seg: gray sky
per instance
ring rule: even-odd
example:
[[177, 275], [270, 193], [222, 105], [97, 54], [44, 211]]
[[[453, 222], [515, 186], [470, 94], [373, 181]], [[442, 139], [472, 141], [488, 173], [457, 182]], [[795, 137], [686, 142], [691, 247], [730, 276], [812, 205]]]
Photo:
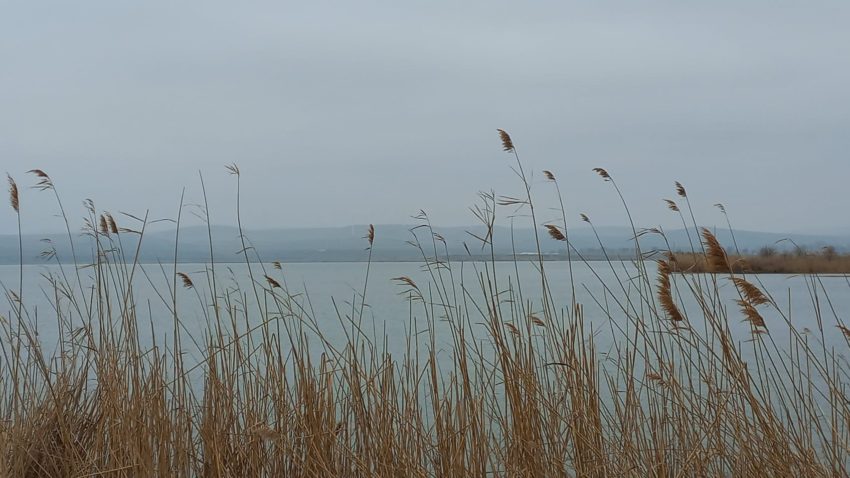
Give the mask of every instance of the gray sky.
[[[586, 211], [598, 224], [626, 224], [616, 196], [590, 169], [604, 166], [618, 180], [640, 224], [676, 225], [660, 198], [673, 197], [673, 180], [685, 183], [702, 223], [719, 223], [722, 219], [711, 204], [725, 202], [735, 226], [743, 229], [820, 232], [847, 225], [850, 124], [850, 2], [592, 2], [336, 2], [130, 1], [107, 0], [78, 2], [0, 1], [0, 169], [10, 172], [21, 185], [25, 229], [35, 231], [60, 229], [47, 194], [24, 188], [35, 181], [23, 172], [38, 167], [52, 175], [73, 217], [82, 217], [81, 200], [91, 197], [101, 209], [174, 217], [184, 185], [188, 202], [199, 202], [198, 169], [204, 172], [216, 224], [234, 223], [235, 186], [222, 165], [237, 162], [243, 173], [243, 217], [246, 227], [317, 226], [362, 223], [406, 223], [422, 207], [438, 225], [473, 224], [468, 208], [482, 188], [513, 196], [522, 190], [510, 169], [511, 157], [501, 151], [495, 128], [511, 132], [528, 169], [536, 171], [534, 187], [543, 208], [552, 204], [552, 188], [542, 181], [541, 169], [550, 169], [561, 179], [571, 217]], [[0, 232], [12, 232], [15, 216], [6, 204], [0, 213]]]

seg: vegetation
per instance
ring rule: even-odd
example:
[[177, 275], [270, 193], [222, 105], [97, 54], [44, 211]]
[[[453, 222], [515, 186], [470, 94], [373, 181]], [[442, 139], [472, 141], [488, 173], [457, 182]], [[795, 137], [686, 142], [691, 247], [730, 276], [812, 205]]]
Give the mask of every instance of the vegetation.
[[[589, 263], [607, 292], [590, 304], [577, 302], [575, 280], [565, 290], [550, 283], [549, 268], [572, 268], [574, 263], [539, 263], [534, 285], [544, 292], [531, 297], [532, 283], [497, 273], [495, 261], [474, 264], [476, 283], [469, 283], [446, 255], [442, 238], [423, 215], [412, 233], [429, 283], [399, 276], [397, 283], [410, 302], [410, 316], [386, 318], [408, 322], [407, 353], [394, 357], [386, 351], [387, 336], [364, 327], [371, 265], [365, 263], [363, 290], [336, 318], [315, 317], [309, 297], [290, 288], [279, 263], [265, 263], [244, 237], [242, 251], [250, 282], [235, 283], [211, 256], [203, 272], [181, 271], [178, 257], [160, 270], [170, 287], [157, 291], [169, 315], [144, 319], [149, 306], [140, 289], [148, 273], [121, 244], [126, 236], [144, 237], [148, 218], [127, 219], [132, 227], [120, 227], [114, 217], [89, 203], [86, 231], [94, 251], [91, 264], [64, 265], [50, 248], [45, 254], [59, 272], [45, 275], [42, 290], [24, 290], [24, 280], [5, 289], [11, 310], [0, 322], [0, 475], [9, 476], [659, 476], [847, 476], [850, 412], [847, 362], [822, 339], [833, 331], [850, 332], [833, 309], [820, 310], [824, 288], [816, 276], [808, 278], [819, 330], [801, 332], [754, 277], [740, 275], [710, 230], [698, 230], [687, 206], [695, 253], [721, 275], [676, 275], [675, 260]], [[499, 134], [522, 182], [522, 193], [513, 198], [484, 193], [472, 213], [491, 231], [500, 212], [524, 213], [539, 232], [562, 242], [565, 251], [582, 259], [571, 245], [563, 200], [556, 221], [540, 221], [526, 173], [508, 133]], [[177, 297], [195, 297], [208, 326], [204, 336], [186, 334], [185, 315]], [[616, 339], [610, 349], [599, 351], [589, 315], [604, 315], [607, 332]], [[343, 345], [333, 343], [321, 334], [320, 322], [338, 320], [348, 339]], [[37, 332], [49, 315], [59, 332], [58, 344], [41, 343]], [[144, 330], [170, 323], [170, 341], [143, 341]], [[27, 306], [27, 297], [44, 294], [53, 304], [50, 313]], [[596, 173], [614, 188], [634, 228], [624, 197], [612, 174], [599, 168]], [[41, 189], [56, 194], [56, 187], [48, 174], [35, 170]], [[13, 212], [21, 214], [19, 191], [10, 177]], [[543, 172], [558, 199], [561, 189], [554, 173]], [[484, 251], [494, 251], [491, 233], [478, 238]], [[365, 230], [364, 246], [372, 247], [380, 231]], [[747, 328], [743, 337], [732, 332], [743, 319]], [[688, 203], [686, 189], [677, 183], [679, 198]], [[230, 166], [238, 191], [241, 171]], [[639, 260], [648, 255], [635, 240]], [[637, 237], [662, 231], [634, 231]], [[603, 280], [603, 268], [617, 280]], [[181, 203], [176, 220], [179, 242]], [[734, 302], [722, 291], [734, 290]]]
[[[840, 254], [832, 247], [825, 247], [819, 251], [814, 253], [798, 248], [791, 252], [778, 252], [773, 247], [763, 247], [757, 255], [735, 254], [729, 254], [727, 259], [729, 268], [737, 274], [761, 274], [770, 273], [793, 274], [850, 274], [850, 255]], [[675, 272], [694, 273], [710, 273], [715, 271], [702, 254], [685, 252], [676, 252], [672, 263]]]

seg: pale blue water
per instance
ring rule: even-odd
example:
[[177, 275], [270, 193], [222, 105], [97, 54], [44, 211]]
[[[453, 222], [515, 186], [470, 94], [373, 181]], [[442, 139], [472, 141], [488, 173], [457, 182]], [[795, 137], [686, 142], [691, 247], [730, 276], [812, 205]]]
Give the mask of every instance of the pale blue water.
[[[403, 293], [406, 289], [392, 278], [409, 276], [433, 302], [462, 306], [466, 295], [469, 321], [474, 324], [485, 321], [474, 305], [484, 308], [478, 274], [489, 266], [482, 263], [454, 263], [452, 273], [442, 270], [442, 279], [433, 280], [417, 263], [372, 263], [366, 293], [363, 329], [381, 339], [388, 336], [388, 349], [396, 354], [405, 351], [404, 337], [410, 332], [413, 316], [423, 330], [426, 313], [422, 302], [410, 303]], [[282, 272], [265, 264], [266, 273], [287, 286], [289, 291], [316, 319], [323, 333], [331, 343], [341, 344], [348, 340], [338, 315], [358, 315], [366, 270], [366, 263], [284, 263]], [[839, 319], [850, 320], [850, 286], [846, 277], [824, 276], [750, 275], [750, 280], [763, 286], [798, 329], [818, 329], [818, 309], [828, 345], [836, 347], [839, 355], [848, 347], [836, 326]], [[577, 301], [584, 305], [586, 328], [600, 331], [597, 337], [598, 349], [603, 350], [611, 344], [607, 314], [624, 327], [626, 319], [614, 299], [624, 304], [628, 295], [638, 309], [641, 301], [637, 293], [638, 281], [627, 279], [635, 274], [635, 266], [629, 263], [614, 263], [615, 270], [622, 282], [616, 280], [609, 264], [602, 262], [573, 263]], [[172, 276], [172, 266], [140, 265], [134, 275], [134, 291], [142, 343], [166, 340], [173, 326], [173, 319], [165, 304], [171, 302], [168, 281]], [[56, 313], [51, 305], [55, 295], [44, 275], [59, 275], [59, 266], [24, 266], [23, 296], [31, 322], [37, 322], [40, 338], [46, 346], [56, 341]], [[200, 337], [207, 324], [203, 303], [208, 311], [211, 302], [203, 264], [180, 264], [177, 270], [189, 274], [197, 286], [195, 291], [177, 287], [179, 317], [190, 334]], [[534, 262], [501, 262], [496, 265], [499, 290], [516, 289], [518, 271], [523, 295], [536, 312], [541, 308], [541, 283]], [[233, 289], [238, 281], [249, 304], [256, 304], [245, 264], [217, 264], [216, 274], [219, 290]], [[548, 262], [545, 266], [553, 298], [558, 307], [568, 308], [571, 301], [568, 263]], [[748, 329], [734, 303], [735, 289], [727, 280], [719, 279], [723, 297], [722, 306], [729, 309], [730, 327], [743, 341], [748, 338]], [[781, 344], [789, 328], [777, 312], [763, 306], [761, 311], [775, 340]], [[18, 290], [19, 266], [0, 266], [0, 285], [9, 290]], [[699, 308], [686, 290], [681, 288], [681, 304], [698, 327]], [[438, 323], [445, 310], [436, 305], [427, 311], [437, 318], [438, 344], [448, 345], [448, 329]], [[260, 265], [252, 265], [255, 281], [268, 288]], [[8, 300], [0, 304], [0, 314], [11, 318], [13, 307]], [[93, 275], [92, 269], [81, 269], [83, 282], [91, 284]], [[442, 282], [449, 293], [447, 299], [439, 297], [437, 284]], [[73, 268], [65, 265], [65, 274], [75, 283]], [[653, 286], [655, 281], [654, 263], [647, 263]], [[249, 323], [259, 321], [257, 314], [250, 314]], [[506, 303], [501, 305], [506, 313], [511, 305]], [[684, 280], [678, 276], [675, 280], [681, 286]], [[624, 293], [619, 283], [628, 287]], [[812, 289], [818, 292], [813, 300]]]

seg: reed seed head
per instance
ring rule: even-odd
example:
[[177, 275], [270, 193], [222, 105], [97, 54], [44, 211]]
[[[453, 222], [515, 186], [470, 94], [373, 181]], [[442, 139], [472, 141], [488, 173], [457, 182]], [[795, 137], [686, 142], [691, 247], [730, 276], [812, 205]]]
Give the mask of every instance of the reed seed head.
[[374, 241], [375, 235], [375, 229], [373, 224], [370, 224], [368, 230], [367, 234], [365, 237], [368, 241], [369, 245], [372, 246]]
[[673, 298], [670, 276], [672, 269], [671, 265], [668, 261], [662, 260], [658, 260], [658, 275], [657, 279], [658, 287], [657, 295], [662, 308], [666, 313], [669, 319], [675, 323], [682, 322], [684, 318], [675, 302]]
[[715, 235], [708, 228], [702, 228], [702, 234], [706, 250], [707, 262], [713, 272], [731, 272], [727, 255], [724, 249], [720, 244]]
[[550, 236], [555, 240], [560, 241], [566, 241], [566, 237], [563, 233], [557, 226], [548, 224], [544, 227], [546, 227]]
[[666, 202], [669, 210], [676, 212], [680, 212], [680, 210], [678, 206], [675, 202], [675, 201], [668, 199], [664, 199], [665, 203]]
[[678, 195], [683, 198], [686, 198], [687, 196], [686, 190], [680, 182], [676, 181], [675, 184], [675, 188]]
[[17, 213], [19, 213], [19, 193], [17, 185], [13, 178], [7, 174], [7, 177], [9, 185], [10, 203], [13, 209]]
[[506, 152], [514, 152], [515, 148], [513, 144], [512, 140], [509, 134], [505, 130], [501, 129], [497, 129], [502, 143], [503, 150]]
[[182, 272], [177, 272], [177, 274], [180, 278], [182, 281], [184, 287], [188, 289], [190, 289], [194, 287], [193, 281], [191, 279], [186, 273]]
[[119, 229], [115, 221], [113, 216], [108, 212], [105, 212], [104, 214], [106, 218], [109, 228], [112, 234], [119, 234]]
[[34, 187], [37, 189], [46, 190], [53, 188], [53, 184], [50, 178], [43, 170], [39, 169], [34, 169], [27, 172], [33, 174], [38, 178], [38, 181]]
[[731, 279], [747, 302], [754, 306], [766, 304], [770, 302], [770, 301], [760, 289], [748, 281], [740, 277], [733, 277]]
[[601, 177], [606, 180], [610, 180], [611, 178], [609, 174], [605, 169], [597, 167], [598, 168], [593, 168], [593, 170], [592, 171], [596, 173]]
[[766, 326], [765, 321], [756, 308], [756, 307], [744, 300], [737, 300], [738, 304], [742, 313], [744, 314], [745, 320], [751, 323], [753, 327], [758, 327], [765, 328]]
[[99, 218], [99, 225], [101, 234], [108, 236], [110, 232], [108, 222], [104, 214], [101, 214]]

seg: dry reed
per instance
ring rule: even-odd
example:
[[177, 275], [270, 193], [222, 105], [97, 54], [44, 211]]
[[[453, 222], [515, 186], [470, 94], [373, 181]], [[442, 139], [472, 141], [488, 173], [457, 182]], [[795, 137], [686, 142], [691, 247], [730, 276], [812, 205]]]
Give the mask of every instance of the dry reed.
[[[710, 230], [699, 231], [707, 253], [692, 255], [729, 282], [674, 273], [689, 267], [685, 255], [668, 252], [653, 280], [643, 263], [584, 262], [605, 292], [585, 305], [573, 297], [557, 305], [568, 292], [550, 282], [541, 266], [532, 283], [541, 289], [536, 298], [529, 283], [497, 273], [495, 260], [475, 265], [474, 284], [434, 245], [442, 239], [423, 215], [411, 242], [423, 255], [423, 280], [400, 275], [394, 279], [410, 307], [409, 316], [387, 318], [406, 322], [407, 336], [368, 335], [362, 319], [368, 287], [352, 302], [350, 312], [335, 308], [346, 339], [336, 343], [321, 333], [329, 318], [315, 316], [309, 297], [266, 272], [264, 263], [247, 260], [245, 266], [265, 279], [223, 286], [214, 260], [193, 276], [175, 270], [161, 296], [167, 315], [146, 318], [141, 278], [148, 275], [135, 250], [125, 250], [113, 218], [90, 205], [91, 222], [103, 233], [89, 236], [94, 251], [85, 278], [47, 273], [43, 289], [54, 310], [58, 344], [41, 343], [45, 322], [18, 292], [7, 290], [12, 312], [0, 319], [0, 476], [442, 476], [847, 476], [850, 412], [846, 392], [850, 377], [840, 352], [800, 331], [752, 278], [735, 275], [735, 256], [729, 256]], [[496, 220], [496, 196], [484, 194], [475, 214], [491, 231]], [[604, 322], [614, 340], [605, 350], [597, 350], [598, 329], [589, 311]], [[206, 327], [203, 332], [187, 333], [187, 319], [200, 313]], [[570, 247], [564, 230], [548, 223], [547, 234]], [[752, 333], [742, 338], [729, 325], [746, 320]], [[821, 334], [830, 325], [812, 297]], [[389, 341], [406, 345], [400, 357], [385, 349]], [[516, 152], [509, 135], [499, 130], [503, 149]], [[836, 326], [850, 345], [850, 329], [836, 317]], [[132, 231], [143, 238], [147, 220], [142, 218]], [[719, 283], [732, 284], [739, 297], [730, 298]], [[177, 297], [197, 298], [197, 307], [189, 309]], [[371, 253], [375, 235], [372, 225], [365, 236]], [[532, 208], [530, 195], [511, 207]], [[487, 233], [481, 247], [492, 248], [495, 237]], [[163, 341], [162, 320], [172, 325]], [[787, 331], [780, 347], [773, 336]], [[600, 168], [594, 171], [608, 181], [608, 172]], [[815, 279], [810, 288], [822, 299]], [[424, 245], [418, 231], [428, 231]], [[239, 177], [235, 164], [227, 169]]]

